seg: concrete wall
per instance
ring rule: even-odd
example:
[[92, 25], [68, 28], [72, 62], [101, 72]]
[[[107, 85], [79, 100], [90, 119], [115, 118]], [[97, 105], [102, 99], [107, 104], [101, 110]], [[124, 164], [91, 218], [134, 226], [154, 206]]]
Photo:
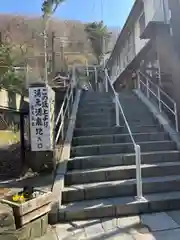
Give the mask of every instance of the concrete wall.
[[139, 19], [135, 22], [134, 29], [134, 34], [135, 50], [135, 55], [137, 55], [147, 43], [149, 40], [140, 39], [140, 30]]
[[179, 24], [180, 20], [180, 4], [179, 0], [169, 0], [169, 7], [172, 13], [171, 25], [172, 33], [172, 35], [169, 30], [162, 30], [164, 29], [159, 30], [156, 36], [156, 48], [159, 56], [161, 73], [163, 87], [164, 87], [166, 92], [168, 92], [177, 103], [179, 118], [180, 120], [180, 96], [179, 92], [180, 86], [180, 45], [179, 46], [180, 38]]
[[154, 21], [163, 22], [167, 20], [169, 20], [169, 11], [168, 0], [143, 0], [144, 4], [145, 19], [146, 25], [147, 26], [150, 21]]
[[[154, 2], [154, 0], [143, 0], [144, 4], [145, 19], [145, 23], [146, 25], [151, 21], [152, 21], [153, 18], [155, 13]], [[158, 1], [160, 0], [155, 0]]]
[[170, 25], [171, 29], [171, 36], [173, 40], [174, 47], [176, 52], [178, 53], [180, 59], [180, 29], [179, 25], [180, 21], [180, 1], [178, 0], [169, 0], [169, 6], [171, 13]]

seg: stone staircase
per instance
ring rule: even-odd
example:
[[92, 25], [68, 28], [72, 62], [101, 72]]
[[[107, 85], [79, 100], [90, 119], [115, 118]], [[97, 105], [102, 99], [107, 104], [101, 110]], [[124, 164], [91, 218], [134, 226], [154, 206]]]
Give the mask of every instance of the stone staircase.
[[131, 215], [143, 213], [174, 209], [180, 208], [180, 153], [177, 149], [176, 145], [163, 130], [153, 118], [151, 114], [143, 103], [131, 92], [125, 92], [120, 94], [120, 100], [135, 140], [141, 147], [142, 154], [141, 158], [142, 164], [143, 193], [146, 201], [136, 201], [136, 170], [134, 148], [127, 130], [122, 119], [120, 117], [120, 127], [115, 127], [115, 115], [114, 104], [109, 94], [102, 93], [85, 93], [80, 102], [72, 146], [71, 151], [71, 158], [68, 162], [67, 171], [64, 182], [65, 186], [62, 195], [62, 204], [59, 213], [59, 220], [66, 221]]

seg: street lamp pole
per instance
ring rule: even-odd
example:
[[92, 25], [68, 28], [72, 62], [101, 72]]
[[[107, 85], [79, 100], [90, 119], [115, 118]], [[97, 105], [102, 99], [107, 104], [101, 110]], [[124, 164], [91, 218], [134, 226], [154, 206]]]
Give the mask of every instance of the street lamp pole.
[[46, 31], [47, 23], [46, 21], [45, 25], [43, 37], [44, 37], [44, 72], [45, 84], [48, 85], [48, 74], [47, 59], [47, 32]]
[[43, 33], [44, 47], [44, 73], [45, 83], [47, 86], [48, 82], [48, 69], [47, 62], [48, 64], [47, 55], [47, 32], [48, 24], [50, 20], [50, 16], [45, 16], [43, 17], [44, 23], [44, 29]]

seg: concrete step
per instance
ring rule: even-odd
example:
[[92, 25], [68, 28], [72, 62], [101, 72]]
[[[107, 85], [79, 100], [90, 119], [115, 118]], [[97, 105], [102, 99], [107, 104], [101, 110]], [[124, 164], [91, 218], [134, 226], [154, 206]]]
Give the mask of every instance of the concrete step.
[[[78, 170], [70, 171], [66, 173], [65, 182], [66, 185], [82, 184], [89, 183], [102, 182], [109, 181], [124, 180], [136, 178], [136, 165], [130, 165], [126, 166], [117, 166], [113, 167], [96, 169]], [[178, 175], [180, 170], [180, 162], [164, 162], [166, 163], [146, 164], [141, 164], [142, 173], [142, 177], [156, 177], [174, 175]]]
[[[88, 114], [82, 114], [77, 116], [77, 123], [79, 123], [82, 125], [88, 122], [93, 122], [93, 126], [97, 126], [96, 122], [103, 121], [107, 119], [107, 120], [111, 119], [115, 126], [115, 120], [116, 122], [115, 116], [115, 112], [111, 111], [107, 112], [96, 112], [98, 113], [90, 112], [88, 117]], [[157, 123], [157, 121], [151, 117], [146, 116], [141, 118], [135, 117], [127, 118], [128, 121], [130, 126], [135, 125], [156, 125]], [[121, 119], [120, 117], [120, 123], [124, 124], [124, 119]], [[89, 124], [88, 124], [89, 126], [91, 125]]]
[[107, 99], [111, 97], [109, 93], [102, 93], [90, 92], [92, 93], [88, 92], [85, 92], [83, 95], [83, 99], [93, 99], [91, 100], [96, 99]]
[[[127, 180], [123, 180], [104, 182], [100, 182], [85, 184], [77, 185], [73, 185], [69, 187], [65, 187], [63, 191], [62, 198], [63, 204], [65, 204], [76, 201], [91, 200], [103, 198], [118, 197], [132, 196], [136, 196], [136, 179], [131, 179]], [[159, 193], [163, 192], [176, 191], [180, 191], [180, 175], [174, 175], [172, 176], [145, 178], [142, 179], [143, 187], [143, 194]]]
[[137, 96], [138, 95], [134, 94], [130, 96], [119, 94], [119, 100], [122, 102], [126, 102], [124, 103], [129, 102], [137, 102], [141, 103], [142, 106], [144, 106], [144, 105], [141, 101]]
[[133, 108], [131, 110], [130, 107], [127, 111], [125, 108], [124, 113], [127, 119], [128, 118], [134, 118], [132, 117], [139, 119], [137, 118], [145, 117], [149, 118], [153, 118], [153, 115], [148, 111], [146, 109], [142, 110], [137, 110]]
[[[134, 145], [130, 142], [128, 143], [122, 143], [104, 144], [94, 145], [76, 146], [71, 148], [71, 157], [99, 155], [111, 154], [126, 153], [134, 153]], [[176, 145], [174, 142], [166, 140], [163, 141], [139, 142], [137, 143], [141, 146], [141, 150], [142, 152], [157, 151], [174, 150], [176, 149]]]
[[[149, 121], [150, 122], [157, 122], [153, 117], [149, 115], [149, 116], [146, 114], [145, 114], [142, 116], [141, 116], [137, 113], [129, 117], [126, 115], [126, 119], [127, 119], [129, 124], [133, 124], [133, 122], [138, 121], [143, 123], [143, 121], [145, 126], [145, 123]], [[120, 120], [123, 121], [123, 120], [124, 119]]]
[[104, 114], [102, 113], [107, 114], [115, 112], [114, 109], [115, 108], [111, 108], [105, 107], [104, 108], [100, 108], [96, 109], [94, 108], [86, 109], [82, 111], [80, 111], [78, 112], [78, 116], [85, 114], [98, 114], [96, 115], [100, 114]]
[[132, 103], [130, 102], [134, 103], [138, 103], [143, 106], [145, 106], [137, 96], [132, 97], [128, 97], [127, 99], [127, 97], [123, 97], [119, 96], [119, 98], [120, 102], [125, 103]]
[[[88, 127], [88, 128], [95, 127], [100, 127], [104, 126], [108, 127], [108, 124], [104, 125], [104, 122], [109, 122], [109, 127], [115, 127], [116, 125], [115, 113], [111, 112], [104, 112], [104, 117], [96, 117], [91, 113], [89, 113], [89, 118], [85, 117], [87, 118], [78, 117], [77, 119], [76, 126], [77, 128], [81, 128]], [[135, 119], [128, 119], [128, 122], [132, 129], [134, 125], [137, 126], [151, 126], [159, 124], [157, 122], [151, 118], [149, 118], [145, 117], [147, 118]], [[123, 126], [125, 120], [121, 120], [120, 118], [120, 122]], [[103, 115], [103, 111], [102, 113], [99, 113], [98, 111], [99, 116], [101, 114]], [[102, 126], [101, 124], [102, 121]]]
[[153, 119], [149, 118], [135, 119], [129, 119], [127, 118], [129, 125], [129, 126], [136, 125], [156, 125], [158, 122]]
[[[79, 169], [86, 169], [103, 168], [116, 166], [129, 165], [134, 165], [135, 163], [135, 155], [134, 153], [132, 154], [123, 154], [105, 155], [95, 156], [97, 155], [92, 156], [82, 157], [77, 157], [73, 158], [68, 161], [68, 170]], [[141, 153], [141, 163], [143, 164], [147, 164], [165, 162], [171, 162], [180, 161], [180, 152], [176, 150], [174, 151], [165, 151], [155, 152]]]
[[66, 205], [62, 205], [59, 211], [58, 217], [59, 217], [58, 221], [69, 221], [80, 220], [95, 219], [107, 217], [111, 217], [111, 218], [115, 217], [136, 215], [144, 213], [150, 213], [154, 212], [163, 211], [174, 210], [179, 209], [180, 196], [180, 192], [179, 191], [175, 192], [171, 192], [151, 194], [144, 195], [145, 199], [144, 201], [137, 201], [135, 198], [131, 197], [108, 198], [104, 198], [96, 200], [88, 200], [71, 203]]
[[147, 109], [147, 108], [143, 102], [142, 102], [138, 99], [132, 99], [134, 98], [130, 99], [125, 99], [119, 98], [120, 102], [123, 108], [123, 106], [129, 106], [130, 109], [132, 106], [137, 106], [137, 110], [140, 109]]
[[100, 109], [104, 108], [108, 109], [113, 108], [115, 109], [115, 105], [111, 103], [109, 104], [104, 103], [106, 104], [99, 104], [98, 102], [94, 104], [86, 104], [79, 106], [78, 111], [79, 112], [87, 111], [88, 110], [93, 110], [91, 109], [98, 111]]
[[[125, 114], [127, 120], [130, 126], [134, 124], [133, 122], [138, 121], [142, 123], [142, 125], [147, 125], [146, 121], [147, 122], [151, 122], [151, 126], [153, 121], [153, 124], [157, 123], [157, 119], [156, 121], [151, 114], [143, 113], [144, 114], [137, 113], [133, 113], [130, 115]], [[120, 123], [123, 122], [124, 122], [124, 120], [121, 116], [120, 118]]]
[[90, 103], [91, 104], [100, 103], [104, 104], [102, 103], [113, 103], [113, 99], [109, 97], [103, 97], [105, 98], [99, 97], [92, 97], [88, 98], [84, 98], [80, 101], [80, 105], [89, 104]]
[[79, 108], [83, 107], [81, 108], [88, 106], [88, 107], [99, 106], [103, 106], [108, 105], [113, 106], [115, 105], [111, 99], [97, 100], [96, 99], [94, 100], [89, 101], [89, 100], [80, 102], [79, 107]]
[[97, 106], [99, 105], [95, 106], [86, 106], [88, 105], [85, 106], [78, 109], [78, 114], [87, 114], [91, 112], [94, 113], [109, 111], [113, 110], [115, 109], [114, 105], [107, 105]]
[[[73, 138], [72, 145], [74, 146], [85, 145], [98, 144], [117, 143], [121, 143], [130, 142], [131, 140], [130, 135], [128, 134], [117, 134], [115, 135], [97, 135], [91, 136], [77, 137]], [[146, 141], [144, 142], [151, 141], [157, 141], [168, 140], [169, 138], [168, 134], [163, 132], [155, 132], [153, 133], [143, 133], [133, 134], [135, 141], [141, 142]]]
[[126, 107], [124, 108], [123, 109], [126, 117], [135, 116], [146, 116], [146, 115], [151, 117], [152, 119], [152, 114], [150, 113], [148, 109], [143, 107], [143, 108], [138, 109], [137, 110], [138, 106], [137, 107], [132, 105], [131, 103], [130, 106], [129, 105], [127, 109]]
[[111, 127], [115, 126], [115, 121], [110, 118], [107, 117], [103, 119], [94, 120], [96, 119], [90, 119], [82, 121], [83, 120], [77, 120], [76, 125], [77, 128], [86, 128], [97, 127], [101, 127], [103, 126], [108, 128]]
[[[128, 133], [128, 131], [126, 127], [122, 126], [118, 127], [108, 127], [110, 128], [104, 127], [100, 127], [82, 128], [75, 128], [74, 133], [74, 137], [83, 136], [101, 135], [116, 134]], [[144, 125], [146, 126], [138, 125], [134, 125], [130, 127], [132, 128], [131, 129], [132, 133], [141, 133], [143, 132], [148, 133], [152, 132], [161, 131], [161, 130], [160, 126], [156, 125]]]
[[153, 115], [147, 112], [133, 112], [126, 114], [128, 113], [124, 112], [125, 115], [129, 123], [130, 120], [138, 120], [149, 119], [154, 120], [156, 119], [152, 116]]
[[110, 96], [109, 92], [98, 92], [90, 91], [86, 91], [84, 94], [85, 97], [92, 97], [90, 96], [95, 97], [110, 97]]
[[84, 120], [93, 120], [91, 119], [96, 120], [110, 118], [112, 118], [112, 116], [115, 120], [115, 111], [111, 110], [113, 111], [107, 112], [96, 112], [98, 113], [90, 112], [85, 114], [81, 113], [79, 114], [78, 112], [77, 117], [77, 121]]

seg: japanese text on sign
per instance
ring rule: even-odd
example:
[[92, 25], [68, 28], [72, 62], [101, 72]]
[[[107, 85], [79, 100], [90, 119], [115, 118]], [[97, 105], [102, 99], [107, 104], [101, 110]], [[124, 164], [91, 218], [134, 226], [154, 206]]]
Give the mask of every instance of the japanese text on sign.
[[50, 105], [48, 95], [48, 88], [44, 87], [41, 87], [37, 88], [30, 88], [29, 90], [30, 104], [30, 113], [31, 133], [31, 147], [32, 151], [42, 151], [51, 150], [52, 146], [50, 145], [52, 145], [50, 137], [51, 132], [50, 113]]

